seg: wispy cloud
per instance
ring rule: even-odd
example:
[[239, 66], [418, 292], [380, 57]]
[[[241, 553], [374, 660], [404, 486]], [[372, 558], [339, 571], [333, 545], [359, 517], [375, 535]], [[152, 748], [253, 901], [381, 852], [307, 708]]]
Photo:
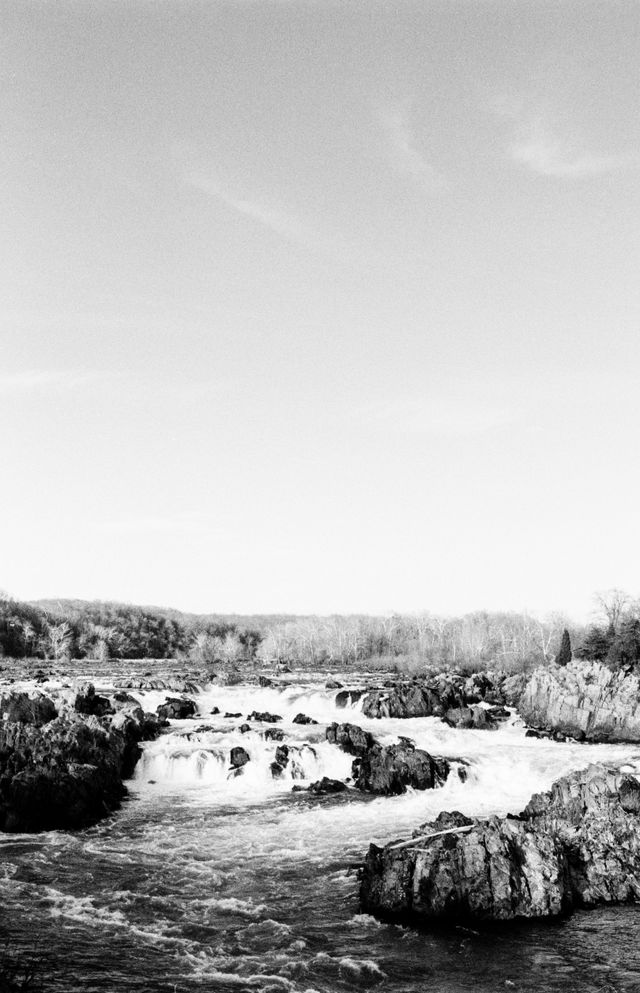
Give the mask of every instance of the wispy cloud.
[[403, 398], [384, 404], [367, 406], [359, 411], [360, 419], [371, 426], [402, 433], [452, 437], [475, 436], [505, 425], [517, 419], [520, 412], [508, 404], [502, 405], [481, 396], [469, 396], [459, 390], [454, 390], [451, 394]]
[[385, 134], [387, 155], [392, 168], [398, 173], [424, 185], [431, 187], [439, 183], [439, 178], [434, 168], [419, 150], [416, 145], [411, 118], [411, 103], [407, 100], [382, 103], [376, 106], [375, 114]]
[[99, 375], [94, 372], [85, 371], [63, 370], [31, 369], [7, 373], [0, 373], [0, 394], [18, 394], [29, 393], [49, 389], [72, 389], [95, 379]]
[[604, 155], [577, 149], [571, 142], [559, 138], [542, 119], [536, 119], [519, 128], [519, 135], [510, 147], [510, 154], [513, 159], [537, 173], [545, 176], [563, 178], [577, 178], [609, 173], [625, 167], [630, 164], [629, 156], [611, 155]]

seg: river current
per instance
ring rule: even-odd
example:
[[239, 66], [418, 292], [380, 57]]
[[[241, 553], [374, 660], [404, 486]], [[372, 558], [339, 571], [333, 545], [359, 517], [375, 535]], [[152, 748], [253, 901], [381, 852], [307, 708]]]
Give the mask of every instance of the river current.
[[[196, 696], [198, 717], [172, 723], [168, 732], [145, 747], [121, 810], [96, 827], [76, 833], [52, 832], [36, 835], [0, 835], [0, 945], [35, 956], [43, 963], [42, 986], [51, 991], [134, 991], [180, 993], [187, 991], [324, 993], [375, 988], [383, 993], [449, 993], [501, 991], [584, 993], [640, 992], [640, 907], [625, 907], [579, 912], [567, 920], [509, 926], [481, 932], [460, 928], [423, 933], [380, 922], [359, 912], [357, 869], [370, 843], [402, 838], [445, 808], [475, 815], [520, 811], [533, 792], [548, 788], [558, 776], [601, 759], [640, 770], [640, 746], [596, 746], [531, 739], [515, 716], [496, 731], [454, 730], [437, 719], [366, 720], [357, 701], [346, 708], [335, 707], [336, 691], [292, 674], [281, 688], [205, 686]], [[324, 740], [326, 724], [335, 720], [359, 723], [386, 745], [405, 735], [433, 754], [447, 756], [465, 767], [466, 781], [453, 773], [443, 788], [385, 799], [365, 796], [353, 790], [325, 798], [291, 790], [325, 776], [343, 779], [349, 775], [352, 758]], [[292, 755], [282, 780], [273, 780], [270, 769], [278, 742], [264, 739], [266, 724], [250, 721], [252, 731], [242, 734], [239, 726], [253, 710], [277, 713]], [[240, 744], [252, 757], [241, 776], [229, 776], [229, 750]], [[147, 710], [154, 710], [171, 692], [131, 690]], [[291, 723], [299, 711], [320, 722], [316, 726]], [[98, 692], [112, 688], [104, 676], [94, 676]]]

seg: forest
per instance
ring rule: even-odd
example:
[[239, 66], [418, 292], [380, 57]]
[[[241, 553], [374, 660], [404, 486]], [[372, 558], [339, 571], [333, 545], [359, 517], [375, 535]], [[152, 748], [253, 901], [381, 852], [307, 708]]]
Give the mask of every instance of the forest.
[[441, 617], [428, 613], [383, 616], [337, 615], [327, 617], [198, 615], [167, 609], [110, 602], [71, 600], [21, 602], [4, 594], [0, 600], [0, 656], [57, 661], [68, 659], [172, 659], [204, 666], [272, 662], [316, 668], [329, 665], [386, 669], [412, 674], [433, 666], [467, 669], [493, 667], [516, 672], [555, 660], [562, 646], [580, 658], [600, 660], [614, 667], [635, 666], [640, 662], [640, 602], [616, 589], [597, 596], [594, 624], [578, 627], [559, 614], [541, 620], [525, 613], [479, 611], [456, 617]]

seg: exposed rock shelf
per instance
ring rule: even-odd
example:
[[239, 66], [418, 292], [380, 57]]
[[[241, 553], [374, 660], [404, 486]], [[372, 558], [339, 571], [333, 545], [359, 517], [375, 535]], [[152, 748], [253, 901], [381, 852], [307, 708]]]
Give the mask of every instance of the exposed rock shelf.
[[636, 778], [599, 764], [559, 779], [547, 793], [534, 795], [521, 815], [471, 820], [458, 812], [444, 813], [418, 830], [413, 839], [381, 848], [371, 844], [362, 872], [360, 898], [362, 910], [379, 916], [417, 923], [491, 921], [558, 916], [578, 907], [635, 901], [640, 898], [640, 785]]

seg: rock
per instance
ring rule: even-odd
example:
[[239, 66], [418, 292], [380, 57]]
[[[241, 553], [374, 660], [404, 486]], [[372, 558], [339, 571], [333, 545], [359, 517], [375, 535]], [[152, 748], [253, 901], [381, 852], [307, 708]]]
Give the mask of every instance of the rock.
[[218, 707], [214, 706], [210, 712], [210, 715], [214, 716], [215, 715], [219, 715], [220, 711]]
[[302, 713], [298, 713], [293, 719], [292, 723], [302, 725], [317, 725], [318, 721]]
[[234, 746], [230, 752], [230, 763], [233, 768], [240, 768], [250, 761], [250, 756], [246, 750], [241, 746]]
[[583, 740], [601, 742], [640, 742], [640, 675], [621, 671], [615, 672], [600, 663], [574, 660], [561, 667], [553, 665], [535, 670], [528, 682], [518, 705], [519, 713], [527, 724], [561, 733], [571, 737], [583, 736]]
[[225, 718], [237, 718], [242, 717], [242, 713], [237, 713], [225, 712], [224, 717]]
[[285, 735], [283, 730], [278, 728], [267, 728], [263, 733], [264, 740], [282, 741]]
[[518, 673], [506, 678], [502, 685], [502, 691], [505, 703], [509, 706], [517, 707], [527, 685], [529, 678], [526, 673]]
[[58, 715], [56, 708], [52, 700], [41, 694], [31, 697], [26, 692], [13, 692], [0, 697], [0, 714], [5, 721], [22, 723], [40, 727], [55, 719]]
[[354, 785], [361, 790], [386, 795], [397, 795], [405, 792], [408, 786], [420, 790], [430, 789], [443, 784], [449, 774], [449, 763], [443, 759], [435, 759], [425, 751], [402, 744], [387, 746], [375, 745], [355, 760], [353, 766]]
[[98, 716], [98, 717], [113, 713], [114, 709], [107, 697], [96, 694], [94, 685], [90, 683], [86, 683], [80, 687], [73, 703], [74, 708], [79, 714]]
[[343, 684], [331, 678], [326, 681], [325, 686], [326, 689], [343, 689]]
[[258, 680], [259, 686], [265, 688], [269, 688], [273, 687], [277, 685], [273, 680], [263, 675], [259, 675]]
[[281, 779], [284, 773], [284, 768], [277, 761], [273, 761], [270, 765], [270, 769], [273, 779]]
[[542, 737], [539, 731], [532, 729], [527, 729], [525, 733], [525, 737], [535, 738], [539, 739]]
[[336, 744], [346, 752], [353, 755], [362, 755], [366, 752], [375, 744], [375, 740], [371, 734], [363, 730], [358, 726], [350, 723], [338, 724], [334, 722], [327, 727], [326, 732], [326, 740], [333, 744]]
[[282, 767], [286, 766], [289, 760], [289, 747], [286, 745], [281, 745], [276, 748], [275, 757], [276, 762]]
[[[558, 916], [578, 907], [589, 907], [604, 903], [637, 902], [640, 894], [640, 785], [635, 778], [601, 765], [594, 765], [558, 780], [548, 793], [534, 795], [521, 815], [474, 820], [457, 815], [442, 815], [434, 822], [422, 826], [413, 846], [371, 846], [362, 871], [360, 897], [362, 910], [388, 918], [401, 918], [423, 924], [437, 921], [470, 922]], [[426, 839], [422, 835], [448, 830], [453, 817], [459, 830]]]
[[344, 791], [347, 789], [346, 784], [338, 780], [332, 779], [325, 776], [320, 780], [313, 783], [308, 787], [308, 791], [317, 795], [332, 794]]
[[364, 694], [364, 690], [341, 690], [336, 696], [335, 701], [336, 707], [341, 709], [351, 705], [359, 700]]
[[193, 700], [185, 698], [173, 698], [167, 697], [164, 704], [158, 706], [156, 712], [159, 717], [172, 720], [179, 720], [191, 718], [196, 714], [197, 707]]
[[266, 712], [257, 712], [255, 711], [248, 715], [248, 720], [252, 720], [264, 723], [275, 723], [281, 721], [282, 719], [281, 715], [276, 715]]
[[111, 718], [100, 719], [92, 715], [82, 716], [74, 710], [41, 726], [4, 722], [0, 727], [0, 830], [25, 832], [76, 829], [95, 823], [117, 807], [126, 791], [122, 780], [132, 772], [139, 753], [139, 741], [156, 736], [159, 729], [157, 721], [135, 709], [131, 712], [123, 711]]
[[441, 712], [441, 701], [439, 696], [429, 688], [414, 684], [400, 684], [389, 690], [376, 690], [368, 692], [363, 700], [362, 713], [369, 718], [402, 718], [431, 716], [435, 713]]
[[239, 730], [242, 734], [250, 732], [252, 730], [250, 725], [248, 723], [244, 723], [240, 726]]
[[114, 693], [110, 701], [112, 709], [116, 711], [130, 708], [131, 707], [141, 707], [141, 703], [136, 698], [124, 691], [121, 690]]
[[459, 728], [476, 729], [493, 729], [497, 726], [492, 719], [488, 710], [478, 705], [472, 705], [468, 707], [452, 708], [446, 711], [444, 718], [445, 722], [452, 726]]

